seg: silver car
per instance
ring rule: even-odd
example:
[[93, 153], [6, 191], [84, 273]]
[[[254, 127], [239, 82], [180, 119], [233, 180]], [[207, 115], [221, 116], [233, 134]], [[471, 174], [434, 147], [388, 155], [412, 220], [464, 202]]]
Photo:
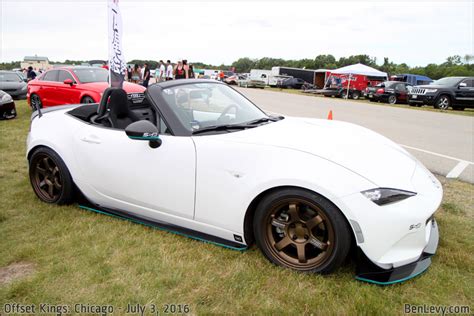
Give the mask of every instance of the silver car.
[[27, 84], [21, 76], [17, 72], [11, 71], [0, 71], [0, 90], [2, 90], [10, 95], [14, 98], [20, 99], [21, 98], [26, 98], [27, 90]]

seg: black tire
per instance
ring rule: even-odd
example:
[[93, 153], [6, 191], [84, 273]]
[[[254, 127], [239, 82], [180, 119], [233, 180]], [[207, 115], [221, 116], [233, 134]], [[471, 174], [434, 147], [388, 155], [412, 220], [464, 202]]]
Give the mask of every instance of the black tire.
[[84, 96], [81, 100], [81, 104], [85, 104], [96, 103], [90, 96]]
[[357, 100], [360, 98], [360, 92], [358, 91], [353, 91], [352, 95], [352, 99]]
[[29, 172], [30, 182], [36, 195], [44, 202], [61, 205], [72, 203], [74, 194], [74, 187], [72, 179], [67, 167], [64, 162], [56, 152], [49, 148], [45, 147], [40, 147], [33, 152], [29, 161]]
[[32, 110], [35, 111], [39, 108], [42, 109], [43, 107], [42, 102], [40, 98], [37, 94], [31, 94], [30, 98], [30, 102]]
[[451, 105], [451, 100], [449, 96], [447, 95], [443, 95], [439, 96], [434, 105], [435, 108], [442, 110], [447, 110]]
[[254, 233], [257, 244], [265, 256], [274, 264], [299, 271], [326, 274], [332, 272], [341, 265], [347, 256], [350, 249], [351, 237], [351, 232], [346, 220], [340, 211], [330, 201], [318, 194], [306, 190], [289, 188], [275, 191], [264, 197], [258, 205], [253, 224]]
[[388, 98], [388, 103], [391, 104], [395, 104], [397, 103], [397, 99], [396, 95], [390, 95]]

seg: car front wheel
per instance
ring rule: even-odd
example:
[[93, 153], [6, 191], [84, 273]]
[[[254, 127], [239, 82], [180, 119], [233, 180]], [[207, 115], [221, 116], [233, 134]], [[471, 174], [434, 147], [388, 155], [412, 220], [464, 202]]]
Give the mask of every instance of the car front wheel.
[[36, 195], [44, 202], [58, 204], [68, 204], [72, 202], [73, 196], [73, 183], [69, 172], [65, 164], [58, 154], [50, 148], [40, 147], [33, 152], [29, 161], [29, 175], [31, 184]]
[[351, 239], [350, 231], [347, 223], [341, 212], [329, 201], [316, 193], [300, 189], [283, 189], [272, 193], [263, 198], [257, 208], [254, 223], [254, 232], [258, 246], [266, 257], [274, 264], [304, 272], [329, 273], [341, 265], [349, 251]]
[[442, 95], [437, 99], [435, 104], [435, 108], [443, 110], [447, 110], [451, 105], [451, 101], [448, 95]]

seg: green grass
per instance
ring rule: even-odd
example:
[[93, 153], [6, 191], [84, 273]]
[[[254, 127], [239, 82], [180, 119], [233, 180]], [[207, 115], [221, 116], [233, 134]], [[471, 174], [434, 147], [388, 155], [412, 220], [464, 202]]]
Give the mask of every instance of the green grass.
[[437, 213], [441, 236], [439, 249], [429, 270], [421, 276], [398, 285], [382, 287], [356, 281], [353, 277], [354, 265], [349, 263], [335, 273], [329, 276], [303, 274], [273, 266], [254, 248], [241, 253], [80, 209], [75, 205], [57, 207], [40, 202], [33, 193], [28, 180], [25, 156], [25, 139], [28, 131], [30, 111], [23, 100], [17, 103], [19, 118], [0, 122], [0, 150], [1, 154], [0, 177], [1, 193], [0, 216], [0, 268], [18, 262], [28, 262], [36, 268], [32, 274], [8, 284], [0, 285], [0, 315], [5, 302], [65, 304], [85, 303], [92, 304], [113, 304], [116, 308], [125, 307], [128, 303], [155, 304], [161, 308], [163, 304], [174, 303], [189, 304], [193, 314], [225, 313], [238, 314], [256, 313], [261, 314], [402, 314], [404, 303], [417, 304], [470, 305], [474, 296], [474, 224], [473, 185], [441, 178], [445, 191], [443, 205]]
[[[392, 105], [387, 103], [377, 102], [371, 102], [368, 100], [363, 98], [358, 100], [353, 100], [351, 99], [347, 100], [339, 98], [330, 98], [331, 100], [346, 101], [356, 102], [368, 104], [376, 106], [383, 106], [401, 108], [420, 111], [436, 112], [441, 113], [458, 115], [469, 116], [474, 116], [474, 108], [467, 108], [463, 111], [449, 109], [447, 110], [442, 110], [436, 109], [431, 106], [415, 107], [410, 106], [406, 104], [396, 104]], [[283, 89], [270, 87], [266, 87], [265, 90], [281, 92], [300, 95], [303, 95], [311, 97], [323, 97], [322, 95], [318, 95], [310, 93], [305, 93], [299, 89]]]

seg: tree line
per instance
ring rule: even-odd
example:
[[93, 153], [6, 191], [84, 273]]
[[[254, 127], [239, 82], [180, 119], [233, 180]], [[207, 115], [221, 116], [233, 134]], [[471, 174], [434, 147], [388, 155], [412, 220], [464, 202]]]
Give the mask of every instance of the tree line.
[[[243, 73], [248, 72], [252, 69], [270, 69], [275, 66], [314, 69], [334, 69], [357, 63], [361, 63], [391, 74], [399, 74], [408, 73], [428, 76], [433, 79], [437, 79], [448, 76], [474, 76], [474, 55], [466, 55], [462, 57], [458, 55], [448, 57], [445, 62], [439, 64], [431, 63], [426, 66], [417, 66], [413, 67], [409, 66], [405, 63], [397, 64], [389, 60], [389, 58], [384, 58], [382, 66], [377, 64], [377, 59], [368, 55], [354, 55], [337, 59], [331, 54], [319, 55], [312, 59], [308, 58], [296, 60], [287, 60], [279, 58], [275, 58], [265, 57], [257, 59], [253, 59], [246, 57], [240, 58], [229, 65], [212, 65], [199, 62], [191, 62], [195, 69], [216, 69], [229, 70], [234, 68], [236, 72]], [[155, 60], [145, 60], [135, 59], [128, 62], [130, 64], [135, 64], [142, 65], [147, 62], [151, 69], [157, 68], [159, 62]], [[20, 68], [20, 61], [6, 63], [0, 63], [0, 69], [7, 69]], [[51, 64], [63, 64], [80, 65], [88, 61], [74, 60], [66, 60], [63, 62], [51, 62]]]
[[312, 59], [288, 60], [277, 58], [270, 58], [266, 57], [258, 59], [241, 58], [231, 64], [239, 72], [248, 72], [252, 69], [270, 69], [275, 66], [314, 69], [334, 69], [358, 63], [364, 64], [390, 74], [401, 74], [408, 73], [428, 76], [433, 79], [437, 79], [448, 76], [474, 76], [474, 55], [467, 55], [463, 57], [457, 55], [448, 57], [445, 62], [438, 64], [431, 63], [423, 67], [419, 66], [411, 67], [405, 63], [397, 64], [388, 60], [390, 59], [385, 57], [382, 65], [377, 65], [377, 59], [366, 55], [355, 55], [347, 57], [342, 57], [337, 60], [334, 56], [330, 55], [319, 55]]

